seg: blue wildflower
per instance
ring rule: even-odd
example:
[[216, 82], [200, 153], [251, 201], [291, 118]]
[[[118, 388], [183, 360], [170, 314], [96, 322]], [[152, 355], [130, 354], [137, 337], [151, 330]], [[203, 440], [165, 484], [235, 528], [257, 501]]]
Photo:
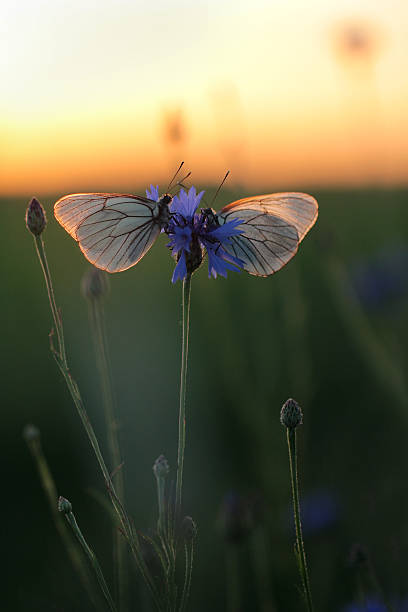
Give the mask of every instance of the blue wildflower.
[[243, 266], [243, 262], [238, 258], [231, 255], [225, 250], [225, 246], [229, 244], [231, 237], [243, 233], [237, 228], [242, 222], [238, 218], [220, 225], [216, 215], [211, 209], [202, 209], [196, 213], [204, 192], [197, 193], [195, 187], [191, 187], [188, 192], [182, 189], [173, 199], [171, 207], [171, 218], [166, 231], [170, 238], [168, 246], [178, 262], [173, 274], [172, 282], [185, 279], [188, 273], [191, 273], [199, 267], [206, 251], [209, 259], [209, 277], [220, 275], [226, 277], [228, 270], [234, 271]]
[[150, 188], [151, 189], [146, 189], [146, 197], [152, 200], [157, 201], [160, 199], [159, 192], [159, 186], [153, 186], [151, 183]]
[[318, 490], [304, 496], [301, 502], [301, 507], [302, 523], [305, 533], [312, 534], [331, 527], [340, 519], [340, 508], [335, 495], [328, 491], [324, 490]]
[[358, 603], [354, 603], [347, 606], [343, 608], [343, 612], [387, 612], [388, 609], [386, 605], [377, 598], [369, 598], [362, 604]]
[[354, 287], [360, 300], [365, 307], [371, 309], [378, 309], [398, 300], [405, 297], [408, 292], [408, 278], [406, 272], [408, 264], [408, 250], [405, 246], [395, 247], [390, 248], [385, 248], [369, 259], [360, 262], [355, 267], [352, 273], [352, 279]]

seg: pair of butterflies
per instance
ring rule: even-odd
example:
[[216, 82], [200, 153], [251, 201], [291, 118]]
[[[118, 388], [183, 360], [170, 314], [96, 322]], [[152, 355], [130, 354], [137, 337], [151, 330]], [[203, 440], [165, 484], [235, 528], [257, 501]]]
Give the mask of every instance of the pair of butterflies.
[[[57, 201], [54, 208], [56, 219], [79, 244], [81, 251], [90, 262], [97, 267], [111, 273], [123, 271], [135, 265], [149, 250], [162, 230], [166, 228], [171, 212], [172, 195], [166, 194], [157, 201], [138, 195], [95, 193], [79, 193], [65, 196]], [[249, 197], [231, 203], [214, 215], [219, 225], [237, 218], [243, 222], [238, 226], [242, 233], [231, 238], [228, 244], [222, 244], [225, 251], [243, 261], [243, 267], [249, 274], [263, 277], [271, 275], [280, 269], [296, 254], [299, 244], [316, 221], [318, 213], [318, 205], [315, 199], [307, 194], [293, 192]]]

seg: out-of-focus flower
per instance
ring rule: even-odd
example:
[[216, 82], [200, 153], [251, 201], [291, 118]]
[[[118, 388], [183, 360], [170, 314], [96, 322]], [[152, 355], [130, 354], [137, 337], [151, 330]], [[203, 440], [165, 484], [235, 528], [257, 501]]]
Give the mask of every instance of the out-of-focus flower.
[[313, 535], [336, 524], [340, 517], [340, 508], [335, 495], [328, 491], [324, 490], [319, 490], [303, 496], [300, 503], [301, 509], [301, 517], [303, 529], [306, 534]]
[[368, 309], [377, 309], [383, 307], [390, 302], [395, 301], [407, 295], [408, 295], [408, 250], [405, 246], [381, 251], [373, 257], [357, 264], [352, 273], [352, 282], [356, 292], [362, 304]]
[[229, 491], [224, 497], [221, 506], [218, 520], [218, 524], [225, 540], [227, 543], [236, 544], [245, 539], [249, 534], [262, 520], [263, 508], [263, 501], [259, 494], [255, 494], [243, 495], [235, 491]]
[[206, 251], [209, 259], [209, 277], [220, 275], [226, 277], [228, 270], [236, 271], [244, 264], [240, 259], [227, 253], [224, 248], [231, 237], [242, 233], [238, 227], [242, 222], [238, 219], [226, 222], [222, 226], [218, 224], [215, 215], [209, 208], [196, 212], [204, 193], [203, 191], [197, 194], [195, 188], [191, 187], [188, 192], [182, 189], [178, 195], [174, 197], [171, 207], [171, 218], [166, 230], [170, 238], [168, 246], [171, 250], [177, 261], [172, 280], [173, 284], [178, 280], [183, 280], [200, 266]]

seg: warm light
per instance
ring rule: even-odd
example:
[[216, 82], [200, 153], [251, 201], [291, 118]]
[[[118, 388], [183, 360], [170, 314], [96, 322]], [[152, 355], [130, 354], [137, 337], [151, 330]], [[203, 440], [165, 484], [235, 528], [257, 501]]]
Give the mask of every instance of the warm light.
[[[311, 185], [391, 184], [408, 182], [408, 119], [406, 113], [408, 82], [406, 66], [408, 43], [403, 26], [408, 15], [404, 3], [372, 7], [372, 3], [359, 1], [360, 16], [354, 17], [355, 5], [345, 0], [330, 6], [322, 0], [279, 2], [264, 0], [218, 1], [135, 3], [127, 0], [73, 1], [22, 1], [6, 6], [6, 27], [0, 41], [0, 53], [10, 60], [3, 66], [0, 127], [0, 182], [2, 194], [60, 193], [82, 190], [132, 190], [144, 184], [165, 182], [178, 162], [184, 159], [196, 183], [219, 182], [228, 167], [233, 182], [253, 187], [306, 188]], [[355, 70], [355, 64], [365, 64], [370, 70]]]

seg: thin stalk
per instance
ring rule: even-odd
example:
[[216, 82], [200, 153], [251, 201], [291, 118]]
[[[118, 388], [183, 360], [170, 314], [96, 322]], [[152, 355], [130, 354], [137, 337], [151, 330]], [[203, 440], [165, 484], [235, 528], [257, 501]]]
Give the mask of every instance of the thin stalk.
[[127, 539], [136, 563], [155, 601], [158, 611], [163, 609], [161, 599], [154, 581], [148, 570], [141, 551], [139, 542], [129, 518], [116, 492], [108, 469], [103, 458], [96, 436], [87, 413], [77, 384], [71, 375], [66, 355], [62, 319], [57, 308], [45, 251], [44, 243], [41, 237], [35, 236], [36, 249], [42, 266], [46, 283], [50, 305], [54, 321], [58, 342], [57, 350], [53, 344], [53, 331], [50, 335], [50, 343], [52, 352], [69, 390], [100, 467], [108, 492], [124, 533]]
[[65, 516], [74, 533], [81, 545], [85, 553], [88, 557], [90, 561], [98, 582], [109, 608], [113, 612], [117, 612], [117, 609], [110, 593], [101, 568], [99, 563], [93, 551], [89, 546], [86, 541], [76, 521], [74, 514], [70, 511], [65, 513]]
[[227, 598], [226, 607], [227, 612], [239, 612], [241, 608], [240, 584], [239, 569], [239, 559], [238, 548], [232, 544], [227, 546], [226, 553], [226, 587], [227, 591], [226, 594]]
[[187, 543], [184, 544], [185, 554], [185, 573], [184, 582], [180, 605], [179, 612], [184, 612], [186, 608], [187, 603], [189, 596], [191, 585], [192, 570], [193, 566], [194, 554], [194, 541], [192, 538], [190, 545], [190, 551]]
[[178, 422], [178, 447], [177, 470], [176, 487], [175, 514], [174, 521], [179, 520], [181, 515], [183, 474], [184, 460], [186, 429], [185, 411], [186, 391], [186, 380], [187, 374], [188, 352], [189, 323], [190, 311], [191, 283], [191, 273], [183, 280], [182, 297], [182, 353], [180, 379], [179, 419]]
[[[113, 389], [106, 334], [104, 319], [104, 312], [102, 298], [98, 299], [89, 299], [89, 313], [94, 342], [98, 368], [101, 382], [107, 436], [110, 459], [112, 468], [115, 472], [115, 481], [116, 491], [120, 502], [124, 505], [124, 478], [121, 468], [121, 455], [118, 434], [118, 428], [115, 416], [115, 398]], [[116, 587], [120, 612], [125, 612], [128, 607], [128, 576], [126, 564], [126, 551], [124, 538], [115, 525], [113, 531], [114, 553], [114, 565], [116, 572]]]
[[299, 491], [298, 481], [297, 462], [296, 439], [296, 428], [287, 427], [287, 438], [289, 454], [290, 470], [291, 482], [293, 501], [294, 518], [296, 534], [296, 550], [301, 578], [308, 612], [313, 612], [313, 606], [305, 552], [301, 523], [300, 514]]
[[86, 565], [82, 556], [77, 549], [65, 523], [62, 518], [57, 508], [55, 501], [58, 498], [56, 486], [44, 454], [42, 448], [39, 431], [36, 436], [29, 435], [28, 428], [33, 426], [27, 426], [25, 437], [28, 447], [33, 458], [40, 478], [41, 483], [47, 499], [55, 526], [66, 549], [71, 562], [80, 579], [82, 584], [95, 608], [97, 608], [97, 603]]

